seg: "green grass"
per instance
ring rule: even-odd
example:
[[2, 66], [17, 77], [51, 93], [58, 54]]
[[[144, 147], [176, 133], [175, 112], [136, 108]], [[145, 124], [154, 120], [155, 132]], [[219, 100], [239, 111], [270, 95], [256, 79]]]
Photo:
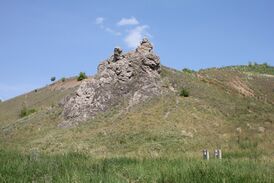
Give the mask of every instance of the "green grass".
[[[250, 151], [257, 148], [259, 153], [263, 150], [263, 154], [258, 153], [259, 159], [273, 154], [274, 122], [273, 105], [264, 100], [253, 97], [243, 97], [236, 91], [229, 87], [229, 82], [237, 76], [242, 82], [246, 82], [255, 90], [257, 86], [257, 76], [252, 79], [245, 79], [246, 75], [233, 71], [211, 70], [192, 74], [186, 74], [179, 71], [164, 68], [161, 73], [167, 87], [173, 87], [175, 91], [147, 101], [127, 110], [121, 111], [121, 107], [113, 108], [108, 112], [101, 114], [87, 122], [71, 129], [61, 129], [56, 126], [63, 120], [61, 115], [62, 109], [58, 104], [69, 91], [43, 89], [0, 104], [0, 143], [3, 147], [10, 148], [17, 147], [25, 153], [34, 147], [47, 154], [55, 154], [72, 151], [88, 153], [97, 158], [102, 157], [128, 156], [133, 157], [165, 157], [172, 156], [179, 157], [186, 153], [188, 157], [199, 157], [201, 149], [205, 148], [212, 149], [218, 147], [227, 152]], [[18, 116], [21, 105], [25, 100], [29, 107], [37, 109], [36, 113], [21, 119], [12, 119]], [[273, 95], [264, 92], [273, 85], [274, 80], [261, 78], [258, 83], [265, 83], [259, 91], [268, 96], [270, 101]], [[187, 88], [190, 94], [189, 98], [178, 96], [181, 88]], [[239, 143], [236, 130], [239, 126], [242, 130]], [[258, 131], [259, 126], [266, 129], [263, 134]], [[198, 79], [196, 74], [204, 77]], [[201, 79], [207, 79], [206, 83]]]
[[[38, 90], [0, 103], [0, 149], [9, 149], [10, 151], [0, 150], [0, 182], [115, 182], [273, 182], [273, 164], [274, 112], [273, 89], [274, 77], [267, 75], [255, 74], [237, 69], [212, 69], [196, 72], [191, 74], [163, 67], [161, 74], [163, 81], [163, 87], [170, 89], [168, 93], [152, 99], [126, 110], [118, 106], [74, 128], [65, 129], [56, 127], [62, 122], [62, 106], [58, 105], [66, 95], [71, 94], [76, 88], [66, 88], [71, 80], [60, 81]], [[211, 151], [217, 148], [222, 148], [224, 160], [220, 161], [211, 160], [207, 162], [200, 160], [201, 152], [205, 147]], [[19, 118], [20, 111], [24, 103], [30, 108], [38, 109], [35, 113], [23, 118]], [[249, 88], [253, 91], [254, 96], [243, 96], [235, 86]], [[186, 88], [191, 93], [189, 97], [178, 97], [182, 88]], [[259, 132], [258, 127], [263, 127], [265, 131]], [[236, 132], [236, 128], [241, 128], [241, 133]], [[17, 149], [19, 154], [10, 150]], [[75, 83], [79, 83], [75, 77]]]
[[241, 71], [248, 72], [252, 72], [256, 73], [265, 74], [274, 75], [274, 67], [267, 64], [268, 63], [261, 64], [251, 63], [248, 65], [234, 66], [224, 67], [226, 68], [230, 68], [235, 69]]
[[84, 154], [76, 153], [69, 153], [62, 155], [55, 155], [47, 156], [35, 151], [30, 154], [22, 154], [12, 151], [0, 150], [0, 182], [157, 182], [161, 183], [192, 182], [208, 182], [212, 183], [227, 182], [274, 182], [274, 163], [259, 162], [254, 160], [233, 160], [229, 159], [204, 161], [205, 160], [179, 158], [173, 159], [162, 158], [154, 159], [137, 159], [121, 157], [117, 158], [100, 159], [96, 159]]

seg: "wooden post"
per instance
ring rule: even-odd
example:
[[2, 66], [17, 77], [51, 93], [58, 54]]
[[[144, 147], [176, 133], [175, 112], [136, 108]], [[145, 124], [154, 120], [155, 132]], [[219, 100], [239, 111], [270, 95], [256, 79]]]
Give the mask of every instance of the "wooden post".
[[203, 159], [208, 160], [209, 160], [209, 153], [207, 149], [204, 149], [203, 152]]

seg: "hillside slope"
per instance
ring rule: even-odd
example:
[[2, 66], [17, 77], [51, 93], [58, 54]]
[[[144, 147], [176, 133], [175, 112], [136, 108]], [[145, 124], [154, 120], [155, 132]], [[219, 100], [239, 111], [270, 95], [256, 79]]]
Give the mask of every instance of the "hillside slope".
[[[161, 96], [157, 96], [130, 109], [115, 107], [74, 128], [65, 129], [56, 127], [62, 120], [62, 108], [58, 105], [63, 98], [73, 92], [81, 82], [77, 82], [75, 77], [63, 82], [59, 81], [51, 85], [4, 102], [0, 103], [0, 145], [6, 148], [17, 149], [23, 152], [39, 151], [47, 153], [61, 153], [71, 151], [84, 152], [99, 157], [128, 156], [136, 157], [181, 156], [199, 156], [202, 149], [222, 148], [227, 156], [240, 157], [252, 156], [267, 157], [273, 160], [274, 154], [274, 76], [270, 74], [265, 74], [254, 72], [247, 72], [235, 67], [231, 68], [209, 69], [196, 72], [185, 72], [172, 69], [166, 67], [162, 67], [161, 77], [166, 88], [171, 91]], [[19, 115], [23, 105], [37, 110], [34, 114], [21, 118]], [[182, 88], [189, 90], [190, 96], [186, 97], [178, 96]]]

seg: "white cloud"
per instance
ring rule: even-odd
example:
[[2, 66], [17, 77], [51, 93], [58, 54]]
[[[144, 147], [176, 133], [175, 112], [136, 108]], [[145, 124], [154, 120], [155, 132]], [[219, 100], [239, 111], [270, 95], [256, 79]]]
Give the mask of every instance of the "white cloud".
[[142, 26], [138, 26], [133, 29], [129, 31], [128, 35], [126, 36], [124, 40], [128, 47], [132, 48], [136, 48], [140, 43], [140, 41], [144, 38], [142, 37], [148, 36], [149, 36], [149, 35], [146, 30], [150, 27], [146, 25], [140, 25]]
[[104, 23], [105, 19], [106, 18], [101, 17], [97, 17], [95, 21], [96, 24], [98, 25], [102, 25]]
[[105, 26], [104, 24], [105, 18], [101, 17], [97, 17], [95, 21], [98, 26], [105, 31], [112, 34], [116, 36], [120, 36], [121, 34], [121, 32], [114, 30], [111, 28]]
[[149, 27], [148, 25], [144, 25], [140, 24], [138, 20], [134, 17], [128, 18], [123, 18], [116, 24], [119, 26], [133, 25], [135, 27], [133, 27], [129, 30], [123, 29], [126, 27], [122, 27], [118, 28], [118, 30], [113, 29], [110, 25], [110, 27], [105, 24], [106, 19], [103, 17], [97, 17], [95, 21], [99, 28], [115, 36], [122, 36], [123, 34], [125, 35], [124, 40], [125, 44], [130, 48], [135, 48], [139, 45], [141, 40], [145, 37], [152, 37], [147, 31], [147, 30]]
[[134, 17], [130, 17], [132, 18], [122, 18], [117, 24], [118, 26], [133, 25], [138, 25], [139, 24], [138, 20]]
[[114, 35], [119, 36], [121, 35], [121, 32], [117, 31], [114, 30], [108, 27], [104, 29], [106, 30], [104, 31], [106, 31]]

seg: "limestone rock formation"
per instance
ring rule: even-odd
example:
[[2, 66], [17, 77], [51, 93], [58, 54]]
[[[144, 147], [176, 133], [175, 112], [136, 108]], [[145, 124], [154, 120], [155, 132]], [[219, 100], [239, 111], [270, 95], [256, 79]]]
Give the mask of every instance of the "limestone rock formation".
[[123, 54], [121, 48], [115, 48], [113, 56], [99, 64], [96, 75], [92, 78], [84, 81], [82, 83], [74, 94], [66, 98], [63, 103], [64, 108], [63, 112], [64, 122], [59, 125], [64, 127], [77, 125], [79, 123], [94, 117], [100, 112], [106, 111], [115, 105], [127, 103], [129, 108], [130, 107], [140, 102], [147, 100], [147, 99], [161, 94], [160, 65], [160, 59], [153, 51], [153, 46], [147, 39], [143, 39], [139, 47], [134, 51]]
[[122, 49], [118, 47], [115, 47], [114, 50], [113, 58], [113, 62], [115, 62], [124, 58], [122, 54]]
[[153, 46], [149, 41], [147, 38], [144, 38], [141, 42], [140, 46], [137, 48], [137, 52], [149, 53], [150, 52], [153, 50]]

